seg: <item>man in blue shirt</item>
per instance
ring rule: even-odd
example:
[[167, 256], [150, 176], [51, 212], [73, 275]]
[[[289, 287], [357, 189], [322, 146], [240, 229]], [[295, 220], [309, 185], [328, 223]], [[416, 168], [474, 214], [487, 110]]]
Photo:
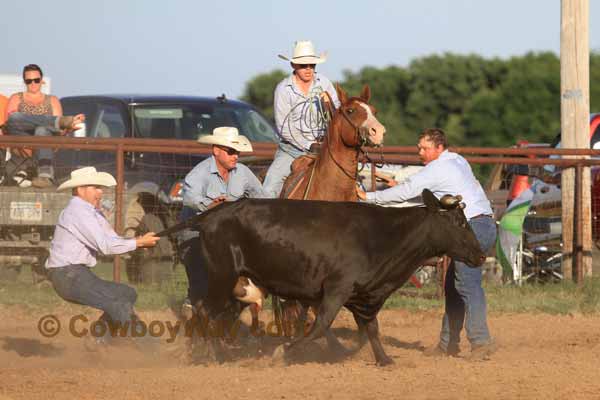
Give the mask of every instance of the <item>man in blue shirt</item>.
[[[96, 171], [95, 167], [84, 167], [71, 172], [71, 178], [58, 187], [58, 191], [71, 189], [73, 197], [60, 215], [55, 230], [46, 264], [49, 277], [58, 295], [67, 301], [78, 304], [87, 305], [105, 311], [100, 320], [105, 323], [118, 322], [124, 326], [134, 318], [133, 306], [137, 298], [136, 290], [124, 284], [103, 280], [90, 271], [97, 263], [97, 254], [109, 255], [126, 253], [140, 247], [153, 247], [160, 238], [151, 232], [136, 238], [123, 238], [116, 234], [100, 210], [103, 188], [117, 185], [111, 174]], [[106, 330], [104, 341], [110, 341], [110, 329]]]
[[[267, 197], [260, 182], [249, 168], [237, 162], [240, 152], [249, 152], [253, 150], [251, 144], [245, 136], [240, 135], [236, 127], [220, 127], [213, 130], [213, 135], [204, 135], [199, 138], [198, 142], [212, 145], [212, 156], [199, 163], [188, 173], [184, 180], [183, 191], [183, 208], [179, 219], [184, 220], [203, 212], [225, 201], [235, 201], [243, 197], [258, 198]], [[200, 259], [199, 241], [198, 232], [187, 229], [181, 232], [178, 238], [182, 260], [185, 266], [189, 284], [188, 291], [188, 297], [183, 305], [183, 313], [189, 317], [191, 309], [191, 305], [202, 299], [207, 290], [207, 273]]]
[[[491, 206], [480, 184], [475, 177], [468, 162], [460, 155], [449, 151], [446, 137], [442, 129], [433, 128], [422, 131], [418, 145], [419, 156], [426, 167], [399, 184], [392, 180], [389, 183], [391, 187], [384, 190], [366, 193], [357, 188], [358, 197], [365, 201], [381, 205], [399, 203], [419, 196], [425, 188], [431, 190], [436, 197], [440, 198], [446, 194], [461, 195], [466, 206], [464, 213], [484, 252], [489, 250], [495, 244], [496, 234], [496, 227]], [[453, 261], [447, 273], [445, 293], [446, 297], [445, 313], [438, 345], [426, 351], [426, 355], [447, 355], [456, 356], [459, 352], [460, 333], [464, 324], [471, 347], [471, 359], [484, 359], [494, 352], [496, 347], [490, 336], [487, 324], [485, 295], [481, 285], [482, 277], [481, 268], [473, 268], [461, 262]]]
[[280, 143], [272, 163], [266, 175], [263, 186], [269, 197], [279, 197], [284, 181], [290, 173], [291, 163], [298, 157], [308, 152], [312, 144], [320, 140], [325, 133], [327, 128], [321, 101], [330, 101], [324, 92], [328, 93], [336, 109], [340, 105], [335, 88], [329, 79], [315, 71], [316, 65], [326, 61], [326, 55], [317, 56], [312, 41], [297, 41], [291, 58], [282, 55], [278, 57], [290, 62], [293, 72], [290, 76], [281, 81], [275, 89], [274, 98], [274, 115], [276, 127], [279, 133]]

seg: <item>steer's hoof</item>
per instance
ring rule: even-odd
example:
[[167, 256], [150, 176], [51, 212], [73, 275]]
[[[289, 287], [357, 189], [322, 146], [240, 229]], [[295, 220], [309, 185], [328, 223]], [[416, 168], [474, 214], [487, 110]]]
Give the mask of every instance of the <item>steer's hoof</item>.
[[382, 357], [376, 362], [377, 366], [383, 367], [393, 365], [394, 363], [394, 362], [390, 357], [386, 356], [384, 357]]
[[333, 342], [329, 344], [331, 353], [337, 360], [342, 360], [351, 357], [354, 353], [352, 350], [348, 349], [338, 342]]

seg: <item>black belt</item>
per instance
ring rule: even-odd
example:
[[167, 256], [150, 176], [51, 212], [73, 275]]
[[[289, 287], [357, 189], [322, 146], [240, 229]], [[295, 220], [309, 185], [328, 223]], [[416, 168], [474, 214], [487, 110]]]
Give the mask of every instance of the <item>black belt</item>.
[[493, 218], [493, 215], [491, 214], [480, 214], [470, 218], [471, 220], [474, 219], [486, 217]]
[[286, 140], [281, 140], [280, 144], [281, 143], [284, 144], [289, 145], [295, 149], [304, 153], [307, 153], [307, 149], [302, 148], [293, 143], [290, 142]]

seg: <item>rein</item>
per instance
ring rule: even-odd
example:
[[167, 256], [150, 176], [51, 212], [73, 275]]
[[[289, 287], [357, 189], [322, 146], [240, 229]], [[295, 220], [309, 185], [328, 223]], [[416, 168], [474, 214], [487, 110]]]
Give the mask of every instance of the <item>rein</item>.
[[[336, 166], [348, 177], [351, 179], [356, 180], [358, 175], [358, 168], [356, 171], [353, 175], [346, 170], [335, 158], [332, 153], [329, 145], [329, 143], [327, 147], [329, 155], [333, 161]], [[360, 150], [361, 151], [359, 146], [356, 148], [357, 154]]]
[[317, 157], [313, 166], [312, 167], [310, 174], [309, 180], [303, 196], [303, 200], [307, 200], [310, 189], [311, 188], [314, 175], [316, 169], [318, 164], [319, 158], [320, 157]]
[[[357, 145], [354, 147], [361, 147], [367, 143], [367, 139], [361, 136], [360, 134], [360, 130], [361, 128], [354, 123], [350, 118], [347, 113], [344, 109], [340, 107], [340, 111], [339, 111], [347, 122], [353, 127], [356, 133]], [[346, 146], [349, 147], [351, 146]]]

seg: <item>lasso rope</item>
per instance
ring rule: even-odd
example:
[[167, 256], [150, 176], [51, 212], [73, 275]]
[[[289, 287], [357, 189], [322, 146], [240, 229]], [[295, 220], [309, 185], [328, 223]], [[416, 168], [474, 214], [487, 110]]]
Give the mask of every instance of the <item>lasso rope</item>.
[[[285, 117], [281, 125], [278, 130], [279, 140], [289, 140], [291, 144], [300, 149], [304, 149], [304, 143], [302, 143], [302, 139], [307, 142], [317, 142], [321, 141], [326, 132], [330, 117], [321, 101], [321, 97], [322, 90], [319, 88], [311, 90], [307, 99], [294, 105]], [[289, 132], [290, 138], [284, 138], [282, 134], [285, 126]], [[294, 113], [298, 115], [296, 118], [293, 117]]]

